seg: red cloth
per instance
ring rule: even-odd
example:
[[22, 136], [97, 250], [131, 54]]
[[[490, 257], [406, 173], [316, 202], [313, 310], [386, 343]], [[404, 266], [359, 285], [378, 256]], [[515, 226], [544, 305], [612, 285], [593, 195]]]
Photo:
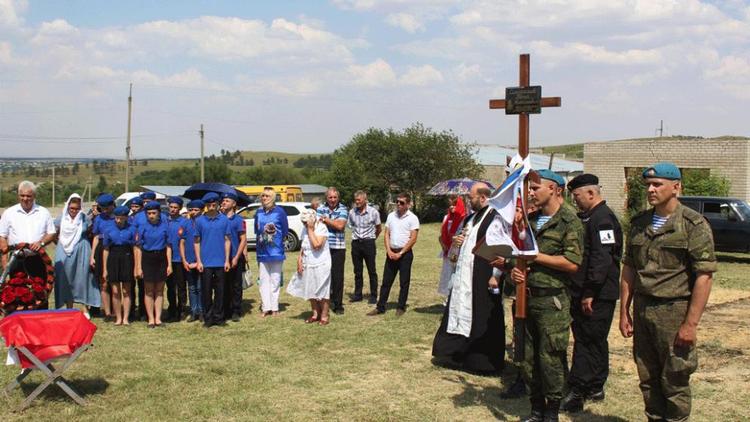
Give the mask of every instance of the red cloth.
[[451, 246], [452, 242], [452, 238], [455, 234], [460, 224], [466, 216], [466, 212], [463, 199], [459, 196], [456, 201], [455, 207], [453, 212], [450, 212], [450, 207], [448, 210], [441, 226], [441, 242], [446, 248], [442, 255], [447, 257], [447, 253]]
[[[16, 312], [0, 320], [0, 333], [5, 340], [6, 347], [25, 347], [43, 362], [61, 356], [71, 354], [84, 345], [91, 343], [97, 327], [92, 323], [79, 310], [45, 310], [41, 311], [34, 311]], [[35, 366], [23, 354], [19, 353], [22, 368], [27, 368]]]

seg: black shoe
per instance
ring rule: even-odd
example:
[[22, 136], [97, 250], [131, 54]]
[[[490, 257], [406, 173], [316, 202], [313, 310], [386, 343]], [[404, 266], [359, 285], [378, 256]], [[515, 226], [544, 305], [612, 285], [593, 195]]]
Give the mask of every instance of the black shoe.
[[521, 422], [545, 422], [545, 412], [546, 402], [543, 397], [533, 397], [530, 399], [531, 405], [531, 414], [527, 417], [525, 419], [521, 419]]
[[544, 411], [540, 410], [536, 410], [532, 409], [531, 414], [527, 417], [523, 419], [521, 419], [521, 422], [544, 422], [546, 421], [544, 413]]
[[208, 321], [205, 321], [203, 324], [204, 328], [209, 328], [214, 325], [214, 324]]
[[522, 377], [518, 376], [514, 382], [504, 391], [500, 394], [500, 398], [505, 399], [514, 399], [522, 397], [526, 395], [526, 389], [525, 384]]
[[340, 307], [333, 310], [333, 313], [339, 315], [343, 315], [344, 313], [345, 312], [343, 307]]
[[546, 404], [546, 408], [544, 413], [544, 417], [543, 422], [559, 422], [559, 418], [560, 402], [559, 400], [548, 400]]
[[239, 322], [240, 320], [240, 315], [238, 313], [234, 313], [233, 315], [232, 313], [231, 320], [234, 322]]
[[376, 304], [377, 302], [377, 296], [375, 295], [370, 295], [369, 300], [368, 298], [368, 303], [371, 304]]
[[582, 393], [572, 388], [569, 393], [565, 396], [560, 405], [560, 410], [564, 412], [571, 413], [575, 413], [579, 412], [583, 410], [584, 404], [585, 399]]
[[198, 317], [194, 315], [191, 314], [187, 319], [186, 321], [190, 323], [190, 322], [194, 322], [198, 320]]
[[360, 302], [363, 300], [363, 296], [361, 295], [355, 295], [350, 299], [350, 303]]
[[148, 319], [149, 318], [145, 315], [141, 315], [143, 316], [140, 316], [139, 320], [142, 321], [147, 321]]
[[605, 398], [605, 393], [603, 389], [597, 389], [599, 390], [592, 391], [586, 396], [586, 400], [597, 401], [603, 401]]

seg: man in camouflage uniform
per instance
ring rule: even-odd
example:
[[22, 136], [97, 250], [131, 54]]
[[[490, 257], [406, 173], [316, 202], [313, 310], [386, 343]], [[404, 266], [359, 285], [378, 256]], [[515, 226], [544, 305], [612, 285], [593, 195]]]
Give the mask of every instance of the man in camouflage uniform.
[[[681, 172], [672, 163], [658, 163], [644, 170], [643, 177], [648, 189], [648, 202], [654, 207], [633, 217], [624, 250], [620, 298], [621, 302], [620, 329], [624, 337], [634, 337], [633, 352], [640, 380], [640, 386], [645, 404], [645, 413], [649, 421], [685, 421], [689, 419], [691, 404], [689, 377], [697, 369], [696, 332], [711, 290], [712, 276], [717, 268], [712, 235], [709, 225], [700, 214], [680, 204], [677, 198], [681, 188]], [[634, 305], [632, 318], [630, 311], [631, 301]]]
[[521, 367], [526, 382], [530, 389], [531, 415], [522, 421], [528, 422], [557, 421], [560, 404], [563, 394], [567, 366], [566, 352], [569, 340], [570, 314], [570, 300], [568, 290], [570, 275], [576, 272], [582, 261], [583, 241], [583, 227], [573, 208], [559, 200], [558, 189], [566, 183], [559, 175], [545, 169], [538, 171], [540, 182], [530, 182], [530, 198], [539, 209], [528, 218], [537, 240], [539, 252], [533, 263], [529, 264], [527, 274], [514, 267], [510, 276], [517, 284], [527, 280], [527, 308], [525, 348], [525, 359]]

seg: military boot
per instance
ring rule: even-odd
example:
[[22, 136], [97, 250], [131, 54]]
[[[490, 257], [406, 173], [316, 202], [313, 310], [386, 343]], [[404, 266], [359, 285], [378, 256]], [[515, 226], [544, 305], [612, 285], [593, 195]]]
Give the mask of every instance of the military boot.
[[583, 410], [585, 398], [579, 391], [575, 389], [571, 389], [561, 402], [560, 406], [560, 410], [564, 412], [573, 413], [579, 412]]
[[559, 418], [560, 400], [548, 400], [545, 408], [543, 422], [559, 422]]
[[596, 401], [601, 401], [605, 399], [605, 393], [603, 388], [599, 389], [597, 389], [590, 392], [589, 393], [586, 398], [587, 400]]
[[545, 400], [542, 396], [541, 398], [531, 398], [531, 414], [527, 417], [521, 420], [521, 422], [544, 422], [545, 420], [544, 416], [546, 404]]

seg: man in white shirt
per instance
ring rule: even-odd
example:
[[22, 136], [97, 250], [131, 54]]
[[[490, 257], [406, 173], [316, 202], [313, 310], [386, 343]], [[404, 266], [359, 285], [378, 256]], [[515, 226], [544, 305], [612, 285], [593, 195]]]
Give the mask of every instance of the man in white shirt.
[[409, 209], [411, 200], [409, 194], [403, 193], [397, 196], [397, 209], [389, 214], [385, 223], [384, 240], [387, 254], [379, 299], [375, 309], [366, 314], [372, 316], [384, 313], [389, 294], [397, 273], [399, 273], [400, 288], [396, 316], [404, 315], [409, 290], [411, 267], [413, 259], [412, 247], [416, 244], [419, 227], [419, 220]]
[[21, 243], [27, 243], [32, 251], [38, 251], [54, 239], [56, 232], [52, 217], [47, 209], [35, 203], [36, 185], [29, 181], [22, 181], [18, 187], [18, 193], [19, 203], [5, 210], [0, 219], [0, 252], [2, 252], [2, 267], [7, 266], [7, 254], [9, 248]]

